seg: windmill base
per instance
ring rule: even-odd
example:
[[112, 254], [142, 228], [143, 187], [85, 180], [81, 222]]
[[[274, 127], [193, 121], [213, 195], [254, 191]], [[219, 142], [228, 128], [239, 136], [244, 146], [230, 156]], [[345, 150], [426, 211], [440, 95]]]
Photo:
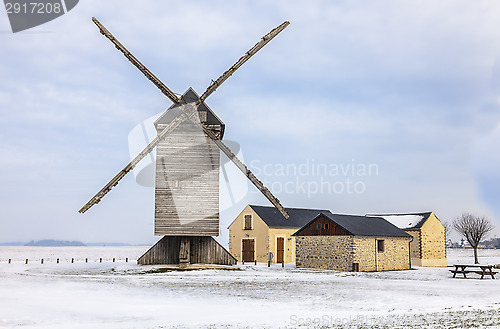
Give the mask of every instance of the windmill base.
[[238, 261], [223, 247], [212, 237], [208, 236], [165, 236], [153, 246], [136, 261], [139, 265], [145, 265], [180, 264], [178, 265], [201, 264], [235, 265]]

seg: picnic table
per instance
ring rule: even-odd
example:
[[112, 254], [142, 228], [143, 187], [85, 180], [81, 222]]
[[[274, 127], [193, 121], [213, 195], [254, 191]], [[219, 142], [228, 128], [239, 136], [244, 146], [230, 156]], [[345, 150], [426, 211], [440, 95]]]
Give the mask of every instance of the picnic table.
[[493, 271], [494, 266], [493, 265], [471, 264], [455, 264], [455, 269], [453, 270], [449, 270], [453, 273], [453, 278], [455, 278], [457, 274], [463, 274], [464, 278], [467, 278], [466, 274], [471, 273], [475, 273], [481, 275], [481, 279], [483, 279], [485, 275], [490, 275], [492, 279], [496, 279], [494, 277], [494, 275], [498, 273]]

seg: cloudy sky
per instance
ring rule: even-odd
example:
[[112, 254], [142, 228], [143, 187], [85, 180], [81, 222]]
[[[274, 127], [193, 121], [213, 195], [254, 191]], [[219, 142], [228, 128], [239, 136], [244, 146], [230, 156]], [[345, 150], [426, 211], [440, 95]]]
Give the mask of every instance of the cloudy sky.
[[[333, 212], [357, 214], [434, 211], [441, 220], [449, 221], [465, 211], [488, 216], [500, 228], [500, 27], [500, 5], [489, 1], [209, 1], [104, 1], [82, 0], [71, 12], [48, 23], [26, 31], [12, 34], [5, 9], [0, 11], [0, 242], [25, 241], [51, 238], [92, 242], [152, 243], [158, 238], [153, 236], [154, 189], [137, 184], [131, 173], [106, 198], [83, 216], [77, 210], [129, 161], [129, 134], [136, 125], [168, 108], [172, 103], [146, 79], [100, 33], [90, 18], [95, 15], [126, 47], [175, 92], [181, 94], [190, 86], [200, 93], [273, 27], [288, 19], [292, 24], [230, 78], [206, 102], [226, 124], [225, 139], [241, 146], [240, 156], [288, 207], [328, 208]], [[269, 205], [253, 187], [242, 184], [242, 176], [230, 174], [231, 191], [243, 190], [237, 197], [221, 198], [221, 242], [227, 241], [227, 226], [247, 203]]]

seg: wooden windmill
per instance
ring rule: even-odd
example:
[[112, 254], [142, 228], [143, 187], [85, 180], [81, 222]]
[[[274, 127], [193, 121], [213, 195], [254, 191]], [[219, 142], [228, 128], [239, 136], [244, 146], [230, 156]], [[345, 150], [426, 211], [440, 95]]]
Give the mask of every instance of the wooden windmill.
[[233, 264], [237, 261], [211, 237], [219, 235], [219, 159], [221, 150], [285, 217], [290, 217], [279, 201], [233, 153], [222, 141], [225, 125], [204, 102], [207, 98], [242, 65], [289, 25], [288, 20], [268, 33], [231, 67], [210, 85], [200, 97], [190, 87], [180, 98], [175, 94], [152, 73], [115, 38], [97, 19], [93, 17], [93, 21], [99, 28], [101, 33], [111, 41], [117, 49], [172, 101], [173, 105], [162, 114], [155, 122], [157, 137], [128, 164], [86, 204], [78, 212], [83, 213], [99, 202], [128, 173], [145, 157], [156, 148], [155, 207], [155, 235], [165, 236], [137, 261], [142, 264], [163, 264], [194, 263]]

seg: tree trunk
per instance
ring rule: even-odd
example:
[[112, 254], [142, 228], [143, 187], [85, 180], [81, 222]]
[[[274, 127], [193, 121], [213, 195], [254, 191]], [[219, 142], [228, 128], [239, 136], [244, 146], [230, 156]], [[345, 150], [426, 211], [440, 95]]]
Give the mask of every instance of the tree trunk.
[[475, 264], [479, 264], [477, 250], [477, 246], [473, 248], [474, 252], [474, 254]]

